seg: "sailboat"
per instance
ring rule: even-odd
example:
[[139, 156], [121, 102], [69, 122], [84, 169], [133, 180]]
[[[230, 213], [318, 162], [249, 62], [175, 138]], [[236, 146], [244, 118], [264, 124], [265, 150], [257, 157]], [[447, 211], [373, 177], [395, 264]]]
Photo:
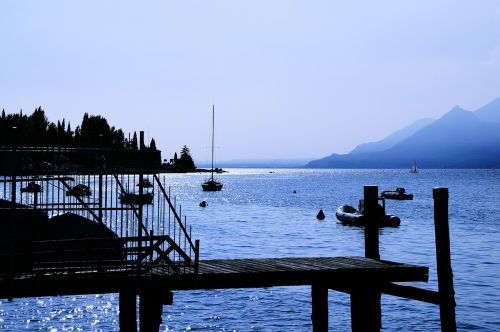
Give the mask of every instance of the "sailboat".
[[214, 179], [214, 106], [213, 104], [212, 115], [212, 141], [211, 162], [211, 175], [210, 179], [203, 183], [202, 186], [203, 191], [220, 191], [224, 185]]
[[416, 162], [414, 159], [410, 172], [411, 173], [416, 173], [418, 172]]

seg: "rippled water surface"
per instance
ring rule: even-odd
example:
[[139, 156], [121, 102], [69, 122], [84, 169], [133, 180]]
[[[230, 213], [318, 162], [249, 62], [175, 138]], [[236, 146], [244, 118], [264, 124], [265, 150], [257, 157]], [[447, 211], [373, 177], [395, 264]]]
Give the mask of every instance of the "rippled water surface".
[[[168, 174], [171, 188], [193, 228], [194, 237], [201, 239], [201, 259], [224, 258], [333, 256], [364, 255], [363, 230], [339, 225], [334, 216], [336, 208], [343, 204], [356, 204], [363, 193], [363, 185], [377, 184], [380, 190], [402, 186], [415, 195], [414, 201], [388, 201], [387, 212], [401, 217], [402, 223], [399, 228], [387, 228], [380, 231], [381, 258], [385, 259], [430, 266], [430, 281], [419, 286], [436, 290], [436, 280], [432, 188], [440, 185], [450, 189], [450, 226], [458, 327], [464, 331], [500, 331], [500, 234], [500, 170], [423, 170], [417, 174], [411, 174], [406, 170], [336, 170], [232, 169], [218, 178], [225, 184], [222, 192], [208, 193], [200, 191], [205, 175]], [[164, 307], [162, 331], [200, 330], [207, 331], [311, 331], [310, 312], [310, 289], [306, 287], [276, 287], [278, 288], [175, 292], [173, 305]], [[0, 302], [0, 330], [85, 331], [118, 331], [118, 296], [114, 294], [103, 295], [23, 299]], [[439, 331], [439, 311], [437, 306], [383, 295], [382, 301], [383, 323], [384, 330]], [[341, 293], [329, 292], [330, 330], [350, 331], [349, 297]], [[325, 221], [320, 222], [314, 217], [321, 207], [326, 213]], [[208, 201], [208, 207], [201, 209], [198, 205], [201, 200]]]

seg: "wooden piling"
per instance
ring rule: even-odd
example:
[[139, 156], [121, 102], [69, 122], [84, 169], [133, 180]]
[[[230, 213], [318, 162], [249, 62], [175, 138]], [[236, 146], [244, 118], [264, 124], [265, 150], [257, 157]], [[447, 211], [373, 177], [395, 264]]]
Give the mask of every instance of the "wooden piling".
[[449, 229], [448, 212], [448, 188], [433, 188], [434, 209], [435, 236], [438, 282], [438, 286], [440, 306], [441, 331], [456, 331], [455, 301], [454, 297], [453, 274], [451, 264]]
[[156, 289], [146, 289], [141, 292], [140, 297], [139, 311], [140, 317], [140, 332], [158, 332], [162, 321], [163, 305], [171, 305], [173, 302], [173, 293], [169, 291], [165, 291]]
[[102, 224], [103, 222], [103, 209], [102, 211], [103, 205], [103, 189], [102, 191], [103, 185], [103, 180], [102, 169], [101, 167], [100, 173], [98, 177], [98, 220], [99, 224]]
[[200, 240], [198, 239], [196, 240], [195, 241], [195, 246], [194, 251], [195, 255], [194, 266], [194, 273], [197, 274], [198, 274], [199, 270], [199, 258], [200, 244]]
[[136, 303], [136, 294], [133, 292], [128, 292], [124, 291], [119, 293], [119, 317], [120, 331], [125, 332], [137, 332], [137, 326]]
[[328, 288], [314, 283], [311, 287], [312, 305], [312, 312], [311, 316], [313, 327], [314, 332], [328, 332]]
[[[351, 302], [351, 317], [352, 331], [380, 331], [381, 325], [381, 295], [380, 286], [374, 280], [360, 280], [361, 284], [353, 289], [350, 294]], [[379, 250], [378, 219], [379, 215], [378, 206], [378, 186], [369, 185], [364, 187], [364, 204], [365, 226], [365, 257], [377, 260], [380, 260]]]
[[366, 218], [364, 236], [365, 234], [365, 257], [380, 260], [379, 249], [378, 219], [377, 221], [378, 213], [378, 186], [368, 185], [364, 187], [364, 214]]
[[[141, 204], [139, 205], [138, 206], [138, 213], [137, 217], [138, 221], [138, 226], [137, 230], [138, 234], [137, 233], [138, 239], [138, 246], [139, 252], [142, 252], [142, 248], [143, 218], [143, 207], [145, 207]], [[144, 187], [142, 186], [144, 179], [144, 174], [142, 170], [139, 173], [139, 196], [141, 197], [141, 201], [142, 201], [142, 197], [144, 193]], [[141, 157], [144, 150], [143, 148], [144, 144], [144, 132], [140, 130], [140, 145]], [[140, 266], [141, 262], [139, 260], [139, 254], [138, 257], [138, 274], [140, 274]], [[134, 182], [135, 184], [135, 180], [134, 178]]]
[[12, 209], [15, 209], [16, 203], [16, 197], [17, 191], [16, 187], [17, 183], [16, 179], [17, 159], [17, 127], [12, 127], [11, 140], [11, 145], [12, 157], [9, 163], [9, 165], [11, 173], [12, 180], [11, 185], [11, 201]]
[[367, 284], [354, 288], [351, 292], [350, 299], [351, 297], [351, 328], [353, 332], [377, 332], [381, 330], [380, 291], [374, 283], [367, 283]]
[[16, 179], [17, 161], [17, 137], [18, 139], [17, 127], [12, 127], [12, 132], [11, 136], [12, 144], [12, 159], [10, 160], [11, 174], [11, 211], [8, 229], [9, 239], [9, 254], [10, 252], [8, 263], [9, 261], [8, 273], [9, 291], [8, 300], [12, 302], [13, 297], [10, 293], [12, 290], [12, 279], [14, 271], [14, 256], [16, 237], [17, 230], [15, 217], [16, 201], [16, 193], [17, 189], [16, 187], [17, 183]]

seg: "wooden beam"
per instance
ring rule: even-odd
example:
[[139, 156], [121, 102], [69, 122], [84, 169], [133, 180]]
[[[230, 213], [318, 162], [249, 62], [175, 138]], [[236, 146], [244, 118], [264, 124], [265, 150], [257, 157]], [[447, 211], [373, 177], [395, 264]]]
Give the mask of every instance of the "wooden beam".
[[435, 304], [439, 304], [439, 293], [435, 291], [419, 288], [411, 286], [401, 285], [392, 283], [388, 283], [383, 285], [382, 289], [382, 293], [399, 297], [416, 300], [418, 301]]

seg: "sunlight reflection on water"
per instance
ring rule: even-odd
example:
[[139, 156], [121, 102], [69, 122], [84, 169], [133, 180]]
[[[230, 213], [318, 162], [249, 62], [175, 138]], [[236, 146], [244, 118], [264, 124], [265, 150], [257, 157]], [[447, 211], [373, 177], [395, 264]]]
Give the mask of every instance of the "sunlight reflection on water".
[[[194, 237], [201, 239], [201, 258], [286, 257], [364, 255], [363, 229], [342, 226], [336, 222], [335, 211], [340, 204], [356, 205], [363, 192], [363, 184], [377, 184], [380, 190], [402, 186], [415, 195], [414, 201], [387, 201], [387, 211], [402, 218], [401, 227], [380, 230], [381, 257], [386, 259], [430, 266], [430, 282], [419, 286], [436, 290], [436, 281], [432, 187], [445, 186], [450, 189], [450, 225], [458, 324], [460, 330], [500, 331], [500, 321], [497, 317], [500, 307], [499, 256], [500, 174], [497, 170], [423, 170], [417, 174], [411, 174], [406, 170], [299, 170], [277, 169], [232, 169], [228, 172], [217, 176], [225, 184], [222, 192], [209, 193], [201, 191], [200, 186], [206, 176], [202, 174], [167, 174], [171, 189], [193, 229]], [[278, 287], [270, 289], [250, 289], [176, 292], [173, 305], [164, 307], [162, 331], [196, 330], [215, 331], [304, 331], [311, 330], [310, 315], [310, 289], [306, 287]], [[74, 296], [33, 299], [15, 299], [12, 303], [0, 302], [0, 330], [118, 331], [118, 297], [114, 294], [95, 296]], [[383, 296], [383, 324], [386, 330], [439, 331], [439, 310], [433, 305]], [[336, 331], [350, 331], [349, 297], [344, 294], [330, 292], [330, 327]], [[314, 217], [320, 208], [326, 213], [326, 220], [321, 223]], [[198, 203], [205, 199], [209, 205], [205, 208], [199, 208]]]

